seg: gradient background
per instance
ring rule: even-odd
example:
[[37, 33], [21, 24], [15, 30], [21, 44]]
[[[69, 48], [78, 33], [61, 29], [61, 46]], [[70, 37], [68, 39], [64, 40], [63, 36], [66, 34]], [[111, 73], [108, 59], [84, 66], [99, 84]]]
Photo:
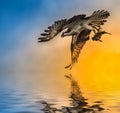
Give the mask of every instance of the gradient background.
[[[97, 90], [101, 89], [106, 91], [115, 90], [120, 90], [120, 17], [119, 13], [120, 7], [120, 0], [59, 0], [0, 0], [0, 78], [4, 78], [8, 81], [2, 81], [7, 84], [10, 80], [12, 76], [20, 81], [22, 77], [27, 80], [31, 78], [34, 82], [33, 84], [31, 83], [30, 87], [35, 84], [36, 88], [40, 83], [42, 87], [48, 87], [51, 83], [55, 85], [51, 88], [63, 88], [65, 84], [63, 78], [64, 74], [68, 74], [70, 73], [76, 77], [83, 87], [83, 89]], [[63, 67], [70, 63], [70, 47], [71, 37], [67, 37], [63, 39], [60, 36], [60, 34], [54, 39], [49, 42], [45, 43], [37, 43], [37, 39], [43, 31], [45, 29], [50, 25], [56, 20], [60, 19], [69, 18], [75, 15], [80, 14], [84, 14], [90, 15], [93, 11], [98, 9], [102, 10], [103, 9], [108, 10], [112, 15], [108, 18], [108, 22], [103, 27], [106, 31], [111, 33], [113, 35], [105, 35], [101, 38], [103, 38], [103, 43], [98, 42], [88, 41], [82, 50], [81, 55], [80, 53], [79, 63], [75, 65], [72, 70], [65, 70]], [[4, 85], [1, 82], [0, 85]], [[17, 84], [17, 82], [13, 84]]]

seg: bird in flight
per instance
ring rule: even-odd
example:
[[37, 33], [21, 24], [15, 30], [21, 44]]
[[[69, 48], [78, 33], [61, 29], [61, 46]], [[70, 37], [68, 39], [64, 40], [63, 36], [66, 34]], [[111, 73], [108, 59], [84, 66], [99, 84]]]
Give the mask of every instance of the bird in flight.
[[[40, 35], [42, 36], [38, 38], [38, 42], [46, 42], [52, 39], [57, 36], [60, 32], [62, 32], [61, 36], [62, 37], [68, 36], [72, 36], [71, 45], [71, 61], [70, 65], [69, 65], [64, 68], [68, 68], [71, 69], [74, 64], [78, 61], [79, 55], [82, 49], [86, 42], [87, 41], [89, 40], [91, 32], [95, 33], [92, 39], [92, 40], [97, 41], [99, 41], [102, 35], [108, 32], [103, 31], [105, 32], [101, 31], [102, 28], [101, 27], [107, 20], [107, 19], [110, 15], [111, 14], [107, 11], [103, 10], [96, 10], [98, 11], [94, 11], [91, 16], [87, 16], [84, 14], [76, 15], [69, 19], [64, 19], [56, 21], [50, 26], [48, 27], [49, 28], [43, 31], [45, 32]], [[64, 30], [67, 30], [63, 32], [62, 31]]]

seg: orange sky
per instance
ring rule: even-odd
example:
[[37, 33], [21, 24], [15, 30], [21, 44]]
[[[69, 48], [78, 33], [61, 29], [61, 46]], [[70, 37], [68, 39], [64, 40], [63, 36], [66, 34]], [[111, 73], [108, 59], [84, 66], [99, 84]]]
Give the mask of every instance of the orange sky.
[[[119, 1], [117, 0], [114, 1], [110, 0], [110, 4], [108, 4], [108, 1], [104, 2], [102, 0], [101, 4], [96, 4], [93, 8], [93, 10], [91, 6], [95, 4], [89, 4], [89, 7], [91, 7], [90, 11], [86, 9], [86, 12], [81, 10], [75, 9], [73, 14], [69, 13], [66, 17], [68, 17], [73, 16], [76, 11], [76, 14], [81, 13], [85, 13], [89, 15], [95, 10], [102, 9], [106, 9], [110, 11], [111, 15], [108, 19], [108, 21], [103, 27], [106, 31], [111, 33], [113, 35], [104, 35], [102, 38], [103, 42], [94, 42], [91, 40], [88, 41], [82, 50], [79, 59], [79, 63], [75, 65], [73, 69], [71, 71], [69, 70], [65, 70], [64, 67], [70, 63], [70, 49], [71, 37], [67, 37], [63, 38], [60, 37], [61, 33], [54, 39], [49, 42], [40, 44], [37, 43], [37, 38], [36, 34], [29, 35], [28, 37], [32, 37], [30, 41], [28, 41], [28, 45], [23, 46], [18, 50], [13, 53], [6, 58], [9, 63], [8, 68], [12, 68], [12, 74], [13, 73], [24, 73], [31, 74], [39, 76], [40, 80], [45, 83], [50, 80], [54, 80], [60, 83], [63, 81], [63, 76], [66, 74], [70, 74], [70, 73], [77, 78], [84, 87], [92, 89], [114, 89], [119, 88], [120, 90], [120, 76], [119, 78], [120, 72], [119, 73], [120, 67], [119, 65], [120, 61], [120, 29], [120, 17], [118, 13], [119, 9]], [[35, 33], [36, 29], [32, 31], [29, 32]], [[11, 61], [13, 66], [14, 67], [11, 67]], [[38, 36], [39, 34], [39, 27], [38, 29]], [[93, 87], [95, 83], [97, 86]], [[93, 2], [96, 3], [95, 1]], [[61, 15], [60, 18], [62, 17]]]
[[[120, 30], [120, 25], [118, 24], [120, 19], [120, 17], [115, 13], [112, 15], [111, 13], [111, 17], [107, 24], [105, 25], [105, 29], [109, 32], [113, 34], [111, 35], [105, 35], [102, 37], [103, 41], [102, 43], [98, 42], [93, 42], [91, 41], [86, 44], [80, 56], [79, 63], [76, 67], [73, 72], [74, 73], [80, 77], [76, 76], [78, 79], [82, 79], [82, 80], [86, 87], [92, 88], [92, 89], [96, 88], [101, 90], [102, 89], [106, 90], [117, 89], [115, 88], [120, 89], [120, 51]], [[95, 87], [93, 86], [96, 85]]]
[[[44, 77], [49, 79], [53, 79], [60, 82], [63, 78], [64, 74], [68, 74], [70, 73], [78, 79], [82, 85], [88, 89], [99, 90], [106, 89], [106, 90], [119, 88], [120, 90], [120, 71], [119, 73], [120, 68], [119, 63], [120, 65], [120, 38], [120, 27], [119, 22], [120, 18], [117, 12], [118, 9], [114, 9], [112, 13], [111, 11], [111, 16], [112, 17], [108, 18], [108, 21], [103, 27], [106, 31], [111, 33], [113, 35], [104, 35], [102, 38], [103, 42], [97, 42], [90, 40], [88, 41], [82, 50], [79, 59], [79, 63], [75, 65], [71, 71], [63, 69], [65, 68], [63, 67], [70, 63], [70, 47], [71, 37], [60, 38], [60, 33], [56, 38], [49, 42], [40, 44], [33, 43], [33, 48], [32, 48], [26, 52], [26, 49], [25, 52], [26, 56], [22, 62], [26, 67], [22, 66], [24, 71], [25, 70], [26, 70], [31, 73], [35, 73], [39, 75], [44, 75]], [[45, 81], [44, 78], [43, 81]], [[32, 50], [32, 55], [31, 53]], [[93, 86], [96, 85], [95, 87]]]

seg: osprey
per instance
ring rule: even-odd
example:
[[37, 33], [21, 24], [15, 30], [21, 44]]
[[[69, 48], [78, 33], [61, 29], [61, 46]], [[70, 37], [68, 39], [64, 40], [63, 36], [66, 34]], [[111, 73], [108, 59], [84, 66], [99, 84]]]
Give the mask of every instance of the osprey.
[[[100, 30], [102, 25], [108, 20], [106, 20], [110, 15], [111, 14], [107, 11], [103, 10], [97, 10], [99, 11], [94, 11], [91, 16], [87, 16], [84, 14], [73, 16], [72, 18], [68, 19], [64, 19], [56, 21], [50, 26], [49, 26], [47, 30], [44, 30], [44, 33], [41, 34], [41, 37], [38, 38], [38, 42], [46, 42], [52, 39], [61, 32], [63, 33], [62, 34], [61, 37], [70, 36], [72, 36], [71, 47], [71, 64], [65, 67], [71, 69], [74, 63], [75, 64], [77, 62], [79, 55], [81, 51], [81, 50], [85, 44], [88, 39], [89, 41], [90, 35], [90, 34], [93, 30], [94, 35], [96, 36], [99, 31]], [[68, 29], [64, 32], [62, 32], [65, 28], [66, 29]], [[94, 41], [94, 38], [93, 39]]]

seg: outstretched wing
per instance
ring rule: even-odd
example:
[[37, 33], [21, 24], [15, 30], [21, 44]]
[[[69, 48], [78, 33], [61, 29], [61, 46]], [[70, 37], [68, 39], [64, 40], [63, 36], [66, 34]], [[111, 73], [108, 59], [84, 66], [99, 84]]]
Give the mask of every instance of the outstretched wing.
[[81, 20], [85, 18], [86, 15], [82, 14], [83, 15], [78, 15], [74, 16], [71, 18], [67, 20], [68, 19], [64, 19], [53, 22], [55, 23], [51, 26], [49, 26], [47, 30], [44, 30], [44, 33], [41, 34], [41, 37], [38, 38], [38, 42], [44, 42], [48, 41], [52, 39], [57, 35], [58, 35], [58, 32], [59, 34], [62, 30], [71, 26], [73, 26], [74, 22], [75, 24], [76, 22]]
[[99, 11], [94, 11], [91, 16], [90, 16], [85, 19], [88, 19], [86, 23], [94, 27], [100, 27], [100, 25], [104, 25], [104, 23], [108, 20], [106, 20], [110, 15], [111, 14], [107, 11], [103, 10], [97, 10]]
[[87, 40], [89, 40], [89, 35], [91, 31], [89, 30], [83, 30], [82, 32], [77, 35], [73, 35], [72, 37], [71, 46], [71, 64], [65, 67], [66, 68], [67, 68], [71, 69], [72, 67], [77, 61], [79, 57], [79, 55], [81, 51]]
[[55, 21], [53, 25], [48, 27], [48, 29], [43, 31], [45, 32], [40, 35], [42, 36], [38, 38], [38, 42], [44, 42], [48, 41], [52, 39], [65, 28], [62, 28], [66, 25], [66, 21], [68, 20], [64, 19], [63, 20]]

